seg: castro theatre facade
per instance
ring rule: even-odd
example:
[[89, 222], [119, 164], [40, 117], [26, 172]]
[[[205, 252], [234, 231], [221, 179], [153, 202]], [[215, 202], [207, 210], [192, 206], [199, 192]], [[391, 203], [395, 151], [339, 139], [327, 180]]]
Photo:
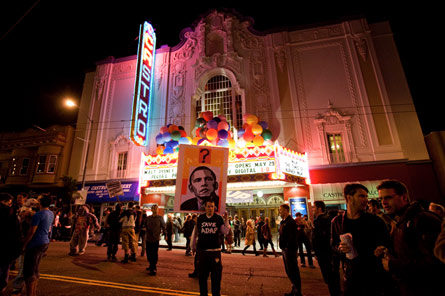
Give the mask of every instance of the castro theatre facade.
[[[227, 119], [232, 139], [238, 140], [237, 132], [243, 129], [243, 114], [254, 114], [262, 121], [266, 121], [272, 137], [269, 146], [274, 147], [275, 143], [297, 155], [304, 155], [309, 172], [309, 179], [287, 173], [285, 183], [260, 183], [282, 181], [266, 178], [263, 172], [255, 171], [244, 174], [229, 173], [229, 199], [235, 200], [244, 196], [250, 200], [244, 204], [228, 203], [230, 213], [248, 217], [277, 215], [277, 205], [294, 197], [306, 197], [309, 204], [318, 199], [341, 208], [345, 201], [335, 194], [346, 182], [370, 182], [372, 187], [382, 179], [397, 178], [406, 183], [414, 199], [440, 202], [439, 191], [389, 23], [368, 23], [365, 18], [292, 30], [276, 30], [266, 33], [256, 31], [250, 19], [235, 13], [212, 11], [197, 20], [192, 27], [184, 29], [181, 33], [181, 42], [175, 46], [154, 45], [149, 99], [144, 118], [147, 127], [142, 138], [134, 138], [134, 107], [136, 73], [138, 69], [137, 55], [103, 60], [97, 63], [95, 70], [86, 74], [75, 138], [91, 139], [88, 151], [86, 142], [78, 140], [74, 142], [69, 175], [78, 180], [82, 179], [86, 157], [86, 184], [104, 184], [111, 181], [137, 182], [140, 189], [129, 198], [143, 205], [157, 202], [167, 211], [172, 207], [173, 172], [167, 170], [172, 168], [174, 160], [153, 162], [157, 155], [159, 144], [156, 139], [162, 127], [172, 125], [181, 126], [191, 139], [197, 136], [196, 123], [203, 111], [210, 111]], [[275, 154], [250, 154], [241, 161], [243, 148], [236, 144], [235, 148], [240, 150], [231, 161], [255, 162], [261, 156], [277, 159]]]

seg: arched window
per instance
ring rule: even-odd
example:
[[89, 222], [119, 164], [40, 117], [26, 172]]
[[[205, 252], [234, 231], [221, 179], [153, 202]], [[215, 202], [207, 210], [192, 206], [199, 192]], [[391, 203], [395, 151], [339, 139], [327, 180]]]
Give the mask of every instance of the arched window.
[[206, 84], [203, 93], [196, 103], [196, 118], [200, 118], [199, 114], [204, 111], [213, 111], [214, 116], [221, 115], [226, 116], [227, 122], [230, 124], [231, 128], [234, 127], [238, 129], [242, 127], [242, 99], [241, 95], [236, 94], [232, 88], [232, 84], [229, 78], [223, 75], [217, 75], [209, 79]]

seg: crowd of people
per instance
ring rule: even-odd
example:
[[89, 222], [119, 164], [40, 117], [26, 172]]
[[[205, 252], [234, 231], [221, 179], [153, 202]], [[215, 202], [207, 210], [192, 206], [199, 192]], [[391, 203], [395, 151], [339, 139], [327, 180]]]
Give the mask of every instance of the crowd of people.
[[[368, 188], [358, 183], [345, 185], [344, 192], [346, 210], [328, 210], [323, 200], [314, 202], [312, 219], [297, 213], [295, 218], [291, 216], [289, 204], [280, 205], [280, 220], [278, 231], [278, 243], [281, 253], [276, 250], [273, 241], [275, 226], [271, 226], [269, 217], [250, 219], [215, 214], [214, 201], [205, 201], [205, 214], [187, 214], [184, 222], [178, 217], [167, 215], [167, 222], [158, 212], [158, 205], [152, 205], [150, 216], [137, 205], [130, 202], [125, 208], [118, 202], [114, 208], [107, 208], [100, 223], [88, 205], [78, 206], [72, 214], [51, 206], [51, 198], [45, 194], [31, 199], [23, 192], [15, 198], [8, 193], [0, 193], [0, 218], [1, 236], [6, 240], [1, 244], [0, 277], [0, 286], [2, 293], [6, 287], [11, 266], [19, 272], [13, 282], [13, 295], [20, 295], [26, 289], [26, 295], [36, 295], [39, 265], [51, 240], [69, 241], [69, 255], [78, 256], [85, 253], [89, 238], [96, 232], [100, 232], [100, 237], [95, 244], [107, 246], [107, 261], [115, 262], [120, 243], [123, 251], [122, 263], [135, 262], [139, 244], [143, 247], [139, 256], [147, 256], [149, 275], [156, 276], [157, 270], [159, 244], [163, 235], [170, 251], [182, 232], [186, 241], [185, 256], [194, 256], [194, 270], [188, 277], [198, 277], [201, 295], [207, 295], [207, 277], [211, 276], [212, 295], [220, 295], [222, 271], [221, 252], [230, 254], [234, 248], [240, 248], [243, 256], [252, 245], [254, 255], [268, 257], [268, 247], [276, 257], [282, 255], [285, 271], [292, 285], [292, 291], [284, 295], [302, 295], [299, 267], [306, 267], [306, 258], [309, 268], [315, 268], [314, 256], [331, 295], [445, 295], [440, 281], [445, 273], [445, 212], [442, 205], [431, 203], [426, 210], [416, 201], [412, 201], [404, 184], [395, 180], [387, 180], [378, 185], [379, 199], [368, 199]], [[245, 241], [241, 250], [241, 240]]]

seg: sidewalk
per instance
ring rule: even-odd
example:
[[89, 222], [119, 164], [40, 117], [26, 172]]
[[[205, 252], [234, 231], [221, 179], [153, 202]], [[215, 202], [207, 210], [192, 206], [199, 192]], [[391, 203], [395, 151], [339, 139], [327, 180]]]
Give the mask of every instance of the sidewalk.
[[[179, 235], [179, 240], [175, 243], [173, 235], [173, 242], [172, 244], [174, 249], [184, 249], [185, 251], [186, 245], [186, 240], [181, 232]], [[234, 244], [232, 244], [232, 253], [241, 253], [245, 246], [245, 238], [240, 238], [240, 247], [234, 247]], [[281, 249], [279, 248], [278, 237], [278, 233], [274, 233], [276, 234], [272, 234], [272, 240], [276, 252], [281, 255]], [[163, 236], [160, 242], [160, 248], [168, 248], [167, 242]], [[248, 254], [254, 254], [253, 246], [250, 246], [245, 253]], [[96, 236], [88, 241], [92, 242], [96, 242], [99, 238], [99, 234], [96, 234]], [[255, 242], [256, 246], [256, 250], [262, 253], [262, 250], [260, 251], [260, 246], [257, 240]], [[267, 249], [267, 255], [273, 254], [270, 244]], [[141, 245], [141, 241], [139, 241], [139, 245]], [[307, 250], [304, 248], [305, 252]]]

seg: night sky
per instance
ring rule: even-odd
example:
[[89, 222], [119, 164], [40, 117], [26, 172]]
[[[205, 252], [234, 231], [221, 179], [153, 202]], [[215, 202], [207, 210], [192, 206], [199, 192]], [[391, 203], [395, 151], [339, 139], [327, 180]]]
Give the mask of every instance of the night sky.
[[252, 17], [255, 22], [253, 27], [258, 31], [265, 31], [277, 28], [298, 28], [313, 24], [321, 24], [361, 16], [372, 22], [389, 20], [424, 133], [436, 130], [445, 130], [445, 124], [439, 102], [444, 99], [437, 82], [435, 67], [441, 59], [441, 50], [439, 28], [438, 7], [418, 6], [385, 7], [390, 1], [374, 1], [369, 4], [334, 3], [324, 4], [315, 0], [313, 5], [300, 1], [290, 1], [277, 7], [261, 5], [259, 1], [207, 1], [200, 5], [201, 1], [184, 1], [179, 4], [172, 1], [94, 1], [43, 0], [39, 1], [11, 1], [0, 6], [0, 46], [1, 102], [0, 131], [18, 131], [37, 126], [45, 128], [52, 124], [73, 124], [76, 120], [76, 112], [65, 110], [61, 101], [67, 96], [80, 99], [85, 72], [94, 69], [96, 62], [111, 56], [118, 58], [137, 54], [138, 25], [148, 20], [157, 31], [157, 49], [162, 45], [174, 46], [179, 43], [179, 34], [183, 29], [192, 25], [201, 15], [214, 8], [233, 8], [243, 15]]

